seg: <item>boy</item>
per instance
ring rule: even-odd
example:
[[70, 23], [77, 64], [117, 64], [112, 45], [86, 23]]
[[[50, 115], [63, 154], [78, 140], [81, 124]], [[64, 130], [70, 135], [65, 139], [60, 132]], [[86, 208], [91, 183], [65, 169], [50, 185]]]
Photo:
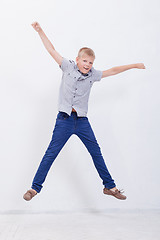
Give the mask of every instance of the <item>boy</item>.
[[23, 197], [27, 201], [31, 200], [35, 195], [41, 191], [42, 185], [53, 162], [58, 154], [72, 134], [76, 134], [84, 144], [89, 152], [92, 158], [99, 175], [103, 181], [104, 188], [102, 193], [116, 197], [118, 199], [125, 200], [126, 198], [121, 191], [117, 189], [115, 184], [106, 166], [99, 146], [87, 117], [88, 105], [88, 100], [91, 87], [95, 81], [100, 81], [102, 78], [117, 74], [126, 70], [134, 68], [145, 69], [144, 64], [140, 63], [114, 67], [105, 71], [101, 71], [93, 69], [93, 63], [95, 59], [95, 55], [92, 49], [88, 48], [84, 48], [80, 49], [75, 62], [62, 57], [55, 49], [43, 31], [38, 22], [33, 22], [32, 26], [38, 33], [46, 49], [58, 64], [63, 72], [63, 74], [59, 94], [59, 101], [58, 108], [59, 112], [56, 119], [55, 127], [53, 132], [52, 139], [39, 166], [39, 167], [33, 181], [31, 189], [26, 192]]

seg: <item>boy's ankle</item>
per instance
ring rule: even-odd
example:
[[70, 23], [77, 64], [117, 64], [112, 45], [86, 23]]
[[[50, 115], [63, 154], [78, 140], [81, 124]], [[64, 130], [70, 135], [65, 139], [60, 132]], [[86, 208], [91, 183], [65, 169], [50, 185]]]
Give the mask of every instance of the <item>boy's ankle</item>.
[[35, 189], [31, 188], [31, 190], [33, 190], [37, 195], [37, 191]]
[[112, 191], [116, 191], [118, 189], [115, 187], [110, 189]]

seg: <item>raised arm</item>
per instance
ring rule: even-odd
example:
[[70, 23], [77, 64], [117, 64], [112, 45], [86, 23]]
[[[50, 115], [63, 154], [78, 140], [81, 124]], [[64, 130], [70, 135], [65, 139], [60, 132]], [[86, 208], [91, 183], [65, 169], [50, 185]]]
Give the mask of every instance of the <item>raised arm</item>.
[[62, 58], [63, 59], [61, 55], [57, 52], [52, 44], [45, 34], [41, 27], [40, 26], [38, 22], [35, 22], [31, 24], [33, 27], [38, 33], [45, 47], [49, 53], [60, 66], [62, 62]]
[[103, 71], [102, 78], [118, 74], [119, 73], [123, 72], [130, 69], [136, 68], [141, 69], [145, 69], [145, 67], [143, 63], [135, 63], [137, 64], [132, 64], [120, 66], [113, 67], [113, 68]]

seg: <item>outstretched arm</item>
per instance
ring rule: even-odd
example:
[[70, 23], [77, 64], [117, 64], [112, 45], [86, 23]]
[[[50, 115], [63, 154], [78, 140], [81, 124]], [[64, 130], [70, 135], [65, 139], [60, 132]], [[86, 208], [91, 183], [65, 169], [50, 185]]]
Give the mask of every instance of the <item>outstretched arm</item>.
[[119, 73], [120, 73], [133, 68], [144, 69], [145, 69], [145, 67], [143, 63], [138, 63], [134, 64], [130, 64], [128, 65], [118, 66], [114, 67], [105, 71], [103, 71], [102, 78], [118, 74]]
[[57, 52], [52, 44], [45, 34], [41, 27], [40, 26], [38, 22], [35, 22], [31, 24], [33, 27], [38, 33], [45, 47], [49, 53], [60, 66], [62, 62], [62, 58], [63, 59], [61, 55]]

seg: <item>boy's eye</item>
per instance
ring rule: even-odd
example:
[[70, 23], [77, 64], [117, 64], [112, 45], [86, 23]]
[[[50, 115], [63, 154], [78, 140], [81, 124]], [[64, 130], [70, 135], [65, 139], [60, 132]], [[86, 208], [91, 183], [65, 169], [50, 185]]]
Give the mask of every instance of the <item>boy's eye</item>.
[[84, 60], [82, 61], [86, 62], [88, 61]]

